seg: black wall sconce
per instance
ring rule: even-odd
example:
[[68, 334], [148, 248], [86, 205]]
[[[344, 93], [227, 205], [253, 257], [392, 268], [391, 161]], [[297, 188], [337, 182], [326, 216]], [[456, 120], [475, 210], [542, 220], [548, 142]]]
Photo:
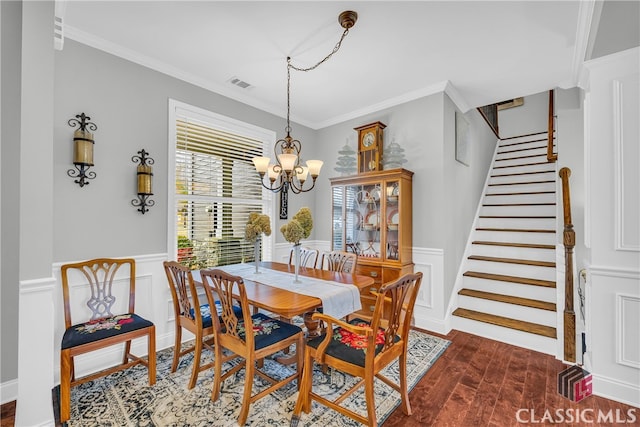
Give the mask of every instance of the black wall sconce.
[[143, 149], [138, 152], [139, 156], [133, 156], [132, 161], [139, 164], [137, 167], [137, 193], [138, 199], [132, 199], [132, 206], [139, 207], [137, 210], [143, 214], [149, 210], [148, 208], [154, 205], [154, 201], [148, 198], [153, 195], [152, 188], [152, 164], [154, 164], [154, 158], [148, 157], [148, 153]]
[[92, 119], [83, 112], [68, 121], [69, 126], [74, 127], [79, 126], [74, 133], [74, 148], [73, 163], [76, 169], [69, 169], [66, 174], [73, 178], [77, 178], [74, 182], [78, 184], [82, 187], [89, 184], [87, 180], [96, 178], [96, 172], [87, 170], [94, 165], [93, 160], [93, 154], [94, 142], [93, 135], [90, 131], [97, 131], [97, 126], [88, 120]]

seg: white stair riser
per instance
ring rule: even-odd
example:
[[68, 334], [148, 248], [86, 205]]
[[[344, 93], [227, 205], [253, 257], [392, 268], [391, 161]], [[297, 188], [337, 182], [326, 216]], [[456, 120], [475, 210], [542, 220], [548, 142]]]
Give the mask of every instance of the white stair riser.
[[527, 157], [517, 158], [520, 157], [516, 154], [510, 156], [506, 156], [502, 158], [497, 158], [496, 161], [495, 166], [515, 166], [524, 164], [535, 163], [546, 162], [546, 154], [542, 155], [542, 154], [539, 155], [535, 153], [527, 153], [521, 155]]
[[556, 258], [555, 250], [548, 249], [515, 247], [507, 246], [499, 246], [489, 245], [476, 244], [472, 245], [471, 254], [475, 255], [508, 258], [530, 259], [532, 260], [554, 262]]
[[480, 215], [485, 215], [516, 216], [551, 216], [556, 215], [556, 205], [535, 205], [531, 206], [481, 206]]
[[539, 144], [540, 143], [546, 143], [549, 134], [545, 131], [539, 134], [520, 136], [515, 138], [505, 139], [500, 140], [499, 145], [501, 146], [528, 141], [533, 141], [537, 140]]
[[503, 228], [514, 228], [523, 229], [527, 228], [536, 229], [554, 229], [555, 225], [555, 219], [549, 219], [545, 218], [541, 219], [521, 218], [478, 218], [478, 227]]
[[555, 327], [557, 320], [556, 312], [511, 304], [490, 300], [462, 295], [459, 295], [459, 307], [472, 310], [523, 321], [542, 325]]
[[528, 184], [488, 186], [487, 193], [511, 193], [526, 192], [549, 191], [556, 191], [555, 183], [538, 183], [534, 184]]
[[528, 180], [534, 181], [555, 179], [555, 170], [545, 171], [541, 173], [522, 175], [508, 175], [514, 172], [513, 171], [501, 170], [492, 171], [491, 176], [489, 180], [489, 184], [495, 184], [515, 182], [525, 182]]
[[547, 302], [556, 302], [557, 296], [557, 289], [551, 288], [494, 280], [484, 279], [473, 277], [463, 276], [463, 288], [471, 289], [500, 294], [520, 297], [534, 299]]
[[498, 262], [468, 259], [467, 262], [467, 269], [473, 271], [511, 276], [523, 277], [532, 279], [554, 281], [556, 278], [556, 273], [555, 268], [526, 265]]
[[499, 167], [500, 165], [495, 166], [492, 170], [492, 175], [496, 175], [516, 173], [523, 173], [530, 172], [545, 171], [545, 172], [554, 170], [554, 165], [549, 163], [533, 164], [526, 164], [530, 162], [524, 160], [515, 165], [507, 167]]
[[556, 203], [556, 198], [555, 193], [533, 194], [501, 194], [495, 195], [491, 192], [483, 196], [483, 204], [518, 204], [541, 203]]
[[513, 345], [541, 352], [547, 354], [555, 355], [556, 351], [556, 339], [550, 338], [497, 326], [456, 316], [452, 316], [452, 327], [455, 329]]
[[501, 146], [498, 150], [496, 156], [497, 159], [508, 157], [520, 156], [534, 154], [542, 154], [546, 156], [547, 149], [546, 146], [541, 146], [541, 142], [532, 142], [513, 146]]
[[501, 232], [495, 231], [476, 231], [473, 240], [482, 240], [490, 242], [502, 242], [525, 243], [532, 243], [542, 245], [556, 245], [556, 240], [555, 234], [545, 233], [531, 233], [502, 231]]

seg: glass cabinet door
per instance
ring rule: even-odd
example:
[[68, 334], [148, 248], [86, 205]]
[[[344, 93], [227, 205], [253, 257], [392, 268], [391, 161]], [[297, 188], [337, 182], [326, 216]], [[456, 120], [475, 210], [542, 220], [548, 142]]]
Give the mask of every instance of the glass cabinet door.
[[352, 206], [355, 227], [356, 233], [354, 233], [355, 245], [355, 251], [360, 257], [381, 258], [381, 252], [380, 227], [383, 222], [381, 218], [381, 200], [382, 194], [380, 185], [376, 184], [370, 184], [366, 185], [361, 185], [349, 186], [348, 189], [353, 192], [354, 196]]
[[344, 250], [345, 238], [345, 230], [343, 218], [344, 206], [345, 206], [344, 199], [344, 187], [338, 186], [332, 188], [332, 250]]
[[389, 260], [399, 260], [399, 234], [400, 220], [399, 201], [400, 193], [399, 195], [400, 183], [397, 181], [387, 181], [385, 184], [385, 191], [386, 203], [385, 216], [386, 214], [385, 222], [386, 226], [384, 232], [386, 232], [385, 239], [386, 246], [385, 251], [385, 258]]

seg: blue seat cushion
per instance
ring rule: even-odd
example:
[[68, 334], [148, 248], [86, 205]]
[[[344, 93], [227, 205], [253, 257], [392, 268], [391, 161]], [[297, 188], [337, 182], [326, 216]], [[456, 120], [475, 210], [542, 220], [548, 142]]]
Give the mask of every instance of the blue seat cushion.
[[[355, 334], [341, 327], [337, 327], [333, 329], [332, 338], [326, 349], [325, 354], [347, 362], [356, 365], [364, 367], [367, 348], [367, 341], [364, 335]], [[379, 328], [375, 341], [375, 352], [376, 356], [382, 349], [384, 344], [384, 330]], [[326, 333], [308, 341], [307, 345], [317, 349], [326, 336]], [[370, 322], [357, 318], [348, 321], [351, 325], [366, 327], [370, 326]], [[394, 341], [398, 342], [400, 338], [396, 336]]]
[[[257, 350], [268, 346], [288, 338], [298, 333], [303, 332], [301, 328], [295, 325], [272, 318], [262, 313], [258, 313], [251, 316], [252, 320], [255, 344], [255, 349]], [[244, 340], [246, 331], [242, 320], [238, 325], [240, 337]]]
[[90, 321], [74, 325], [65, 330], [62, 340], [62, 349], [65, 349], [97, 341], [136, 330], [149, 327], [153, 325], [153, 323], [133, 313], [128, 313], [102, 319]]
[[[208, 328], [212, 326], [211, 312], [209, 304], [205, 304], [200, 306], [200, 310], [202, 318], [203, 324], [203, 328]], [[233, 309], [235, 315], [240, 318], [242, 317], [242, 309], [238, 306], [234, 306]], [[220, 301], [215, 301], [216, 311], [219, 317], [222, 312], [222, 306]], [[194, 310], [193, 307], [190, 311], [191, 317], [194, 318]]]

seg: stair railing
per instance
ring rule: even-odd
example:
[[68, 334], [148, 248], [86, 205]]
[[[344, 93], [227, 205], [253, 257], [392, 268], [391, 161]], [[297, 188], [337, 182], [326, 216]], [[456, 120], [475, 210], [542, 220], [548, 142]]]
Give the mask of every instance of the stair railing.
[[547, 154], [547, 158], [548, 162], [555, 162], [557, 159], [557, 154], [554, 153], [554, 119], [555, 115], [554, 106], [554, 91], [549, 89], [549, 96], [548, 119], [548, 137]]
[[571, 362], [576, 362], [575, 351], [576, 347], [575, 336], [576, 327], [575, 324], [573, 274], [573, 252], [575, 245], [575, 232], [573, 228], [571, 212], [569, 180], [571, 173], [570, 168], [562, 167], [559, 172], [562, 183], [562, 193], [564, 217], [563, 243], [565, 248], [565, 296], [564, 319], [564, 360]]

